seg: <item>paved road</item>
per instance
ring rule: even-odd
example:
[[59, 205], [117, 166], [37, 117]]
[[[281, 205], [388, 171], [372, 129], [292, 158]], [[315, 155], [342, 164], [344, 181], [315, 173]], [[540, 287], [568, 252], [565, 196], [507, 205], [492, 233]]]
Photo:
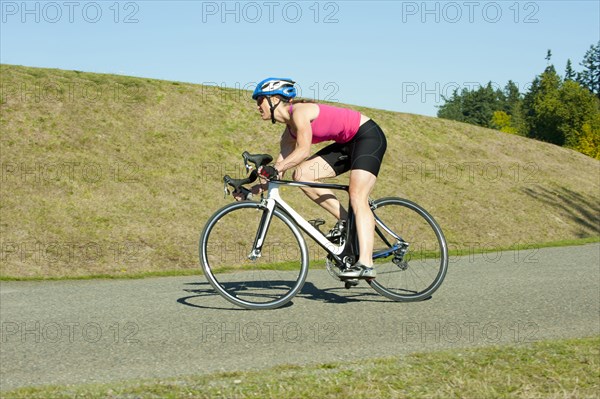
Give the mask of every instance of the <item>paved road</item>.
[[205, 373], [218, 370], [253, 369], [285, 363], [301, 364], [394, 355], [441, 348], [520, 343], [549, 338], [600, 335], [600, 243], [584, 246], [508, 252], [453, 258], [446, 281], [431, 300], [418, 303], [396, 303], [379, 296], [365, 284], [347, 291], [323, 270], [311, 270], [304, 289], [291, 306], [271, 311], [248, 311], [235, 308], [213, 292], [203, 277], [152, 278], [141, 280], [34, 282], [0, 282], [0, 389], [5, 390], [37, 384], [72, 384]]

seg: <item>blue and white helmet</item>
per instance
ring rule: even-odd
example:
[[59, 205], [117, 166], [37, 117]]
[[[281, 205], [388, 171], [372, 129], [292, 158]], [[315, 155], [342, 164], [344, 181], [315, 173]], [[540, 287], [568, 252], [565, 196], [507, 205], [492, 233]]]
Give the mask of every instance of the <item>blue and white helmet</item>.
[[294, 81], [288, 78], [275, 78], [271, 77], [261, 81], [257, 86], [253, 93], [252, 97], [255, 101], [259, 96], [267, 96], [280, 95], [287, 99], [291, 99], [295, 97], [297, 93], [294, 85]]

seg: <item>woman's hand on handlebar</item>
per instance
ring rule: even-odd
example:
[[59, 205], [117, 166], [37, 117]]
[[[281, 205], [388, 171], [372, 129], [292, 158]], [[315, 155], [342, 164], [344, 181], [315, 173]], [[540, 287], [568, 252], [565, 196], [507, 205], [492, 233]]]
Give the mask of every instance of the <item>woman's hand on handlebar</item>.
[[258, 170], [259, 175], [263, 178], [270, 180], [275, 180], [279, 179], [280, 173], [274, 166], [270, 165], [264, 165], [266, 166], [261, 166]]
[[246, 190], [242, 188], [242, 189], [238, 191], [234, 191], [230, 194], [234, 197], [235, 201], [242, 201], [250, 198], [251, 196], [251, 192], [247, 191]]

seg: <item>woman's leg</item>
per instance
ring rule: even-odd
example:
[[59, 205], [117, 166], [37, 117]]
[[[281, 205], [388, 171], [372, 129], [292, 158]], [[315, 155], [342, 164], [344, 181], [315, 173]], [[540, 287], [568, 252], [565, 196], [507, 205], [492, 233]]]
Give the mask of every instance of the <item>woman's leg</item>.
[[[332, 178], [336, 176], [335, 170], [320, 156], [315, 156], [298, 165], [294, 172], [293, 177], [293, 181], [313, 182], [317, 182], [325, 178]], [[343, 207], [332, 190], [322, 188], [302, 187], [303, 192], [311, 199], [338, 219], [347, 219], [347, 212]]]
[[372, 258], [374, 239], [375, 222], [374, 217], [368, 202], [369, 196], [376, 182], [376, 176], [367, 170], [353, 169], [350, 174], [349, 192], [352, 208], [355, 215], [355, 222], [359, 245], [359, 262], [368, 267], [372, 267], [373, 263]]
[[372, 256], [374, 243], [375, 220], [369, 205], [369, 196], [374, 187], [387, 146], [387, 142], [384, 133], [374, 121], [368, 121], [363, 124], [352, 141], [350, 182], [349, 191], [350, 200], [355, 217], [357, 235], [359, 247], [359, 258], [357, 263], [350, 269], [341, 274], [347, 277], [368, 278], [376, 278], [376, 271], [372, 268], [373, 264]]

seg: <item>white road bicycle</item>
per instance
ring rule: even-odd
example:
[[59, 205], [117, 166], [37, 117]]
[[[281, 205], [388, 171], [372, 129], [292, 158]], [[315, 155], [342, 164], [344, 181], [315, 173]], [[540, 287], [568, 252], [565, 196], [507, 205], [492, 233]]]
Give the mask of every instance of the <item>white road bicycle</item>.
[[[280, 187], [314, 187], [348, 191], [347, 185], [279, 180], [271, 180], [260, 200], [246, 200], [230, 203], [213, 214], [208, 220], [200, 236], [199, 245], [200, 262], [207, 280], [218, 293], [233, 304], [249, 309], [273, 309], [285, 305], [302, 289], [307, 276], [309, 264], [309, 250], [302, 231], [327, 252], [326, 267], [332, 277], [349, 288], [358, 285], [359, 279], [343, 279], [339, 273], [352, 265], [359, 258], [358, 245], [352, 209], [348, 203], [348, 218], [343, 234], [331, 240], [318, 228], [325, 222], [320, 219], [307, 221], [281, 198]], [[395, 196], [370, 201], [376, 224], [373, 256], [377, 277], [365, 281], [379, 294], [396, 301], [419, 301], [430, 298], [443, 282], [448, 268], [448, 249], [442, 230], [432, 216], [416, 203]], [[244, 151], [243, 156], [248, 171], [254, 163], [254, 169], [246, 179], [234, 179], [224, 176], [225, 191], [229, 185], [235, 191], [249, 193], [243, 186], [254, 182], [258, 176], [255, 170], [273, 161], [272, 156], [265, 154], [250, 154]]]

